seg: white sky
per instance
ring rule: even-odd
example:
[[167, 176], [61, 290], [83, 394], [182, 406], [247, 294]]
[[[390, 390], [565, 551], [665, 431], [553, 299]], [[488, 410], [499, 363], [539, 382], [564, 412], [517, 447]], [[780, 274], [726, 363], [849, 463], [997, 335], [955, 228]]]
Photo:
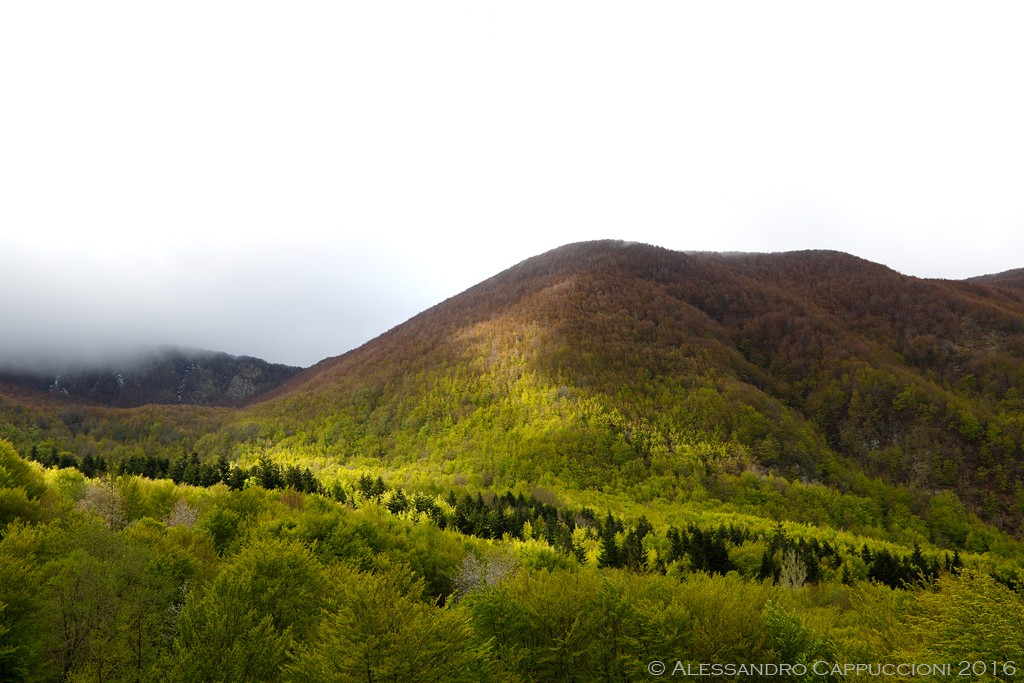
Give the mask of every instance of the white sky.
[[178, 343], [304, 365], [346, 350], [520, 260], [568, 242], [602, 238], [637, 240], [683, 250], [775, 251], [810, 248], [837, 248], [918, 276], [959, 278], [1024, 266], [1024, 6], [1019, 3], [863, 2], [310, 2], [96, 2], [0, 2], [0, 355], [146, 343]]

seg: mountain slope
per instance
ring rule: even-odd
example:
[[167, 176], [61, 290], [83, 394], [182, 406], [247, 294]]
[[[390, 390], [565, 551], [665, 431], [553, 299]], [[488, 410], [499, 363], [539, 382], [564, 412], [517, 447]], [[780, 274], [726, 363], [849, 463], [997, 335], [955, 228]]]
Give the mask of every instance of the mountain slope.
[[519, 481], [550, 481], [649, 498], [679, 495], [673, 478], [692, 471], [766, 472], [850, 488], [861, 472], [922, 492], [951, 489], [1003, 528], [1017, 528], [1021, 461], [1024, 305], [1003, 291], [975, 283], [918, 280], [845, 254], [822, 252], [756, 255], [681, 254], [644, 245], [599, 242], [572, 245], [535, 257], [427, 311], [353, 352], [325, 361], [293, 378], [243, 416], [265, 426], [260, 442], [343, 462], [378, 457], [384, 467], [414, 467], [435, 477], [465, 473], [508, 487]]

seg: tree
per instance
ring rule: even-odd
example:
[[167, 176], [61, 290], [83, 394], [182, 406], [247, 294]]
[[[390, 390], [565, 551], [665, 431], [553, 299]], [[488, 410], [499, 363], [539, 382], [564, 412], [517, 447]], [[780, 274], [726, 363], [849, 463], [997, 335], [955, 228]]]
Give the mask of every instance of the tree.
[[236, 536], [241, 519], [239, 513], [232, 509], [226, 508], [220, 505], [213, 505], [205, 511], [199, 520], [198, 528], [205, 530], [209, 533], [213, 540], [215, 548], [220, 552], [224, 552]]
[[890, 552], [883, 548], [874, 553], [874, 558], [869, 568], [868, 574], [868, 578], [893, 588], [898, 588], [903, 585], [905, 577], [899, 562], [898, 558], [894, 557]]
[[666, 533], [666, 536], [669, 542], [669, 549], [666, 561], [669, 564], [683, 558], [686, 554], [684, 540], [680, 531], [674, 525], [670, 525]]
[[261, 457], [256, 468], [256, 475], [261, 486], [266, 489], [270, 490], [284, 487], [284, 480], [277, 464], [265, 457]]
[[767, 549], [762, 554], [759, 570], [756, 578], [761, 581], [770, 579], [774, 582], [778, 582], [781, 571], [781, 566], [775, 558], [775, 553]]
[[616, 576], [620, 572], [585, 569], [578, 572], [542, 571], [528, 570], [488, 588], [472, 591], [461, 604], [472, 616], [474, 626], [480, 637], [494, 642], [494, 658], [521, 680], [565, 681], [597, 679], [598, 658], [594, 650], [596, 644], [608, 641], [609, 635], [595, 605], [601, 599], [605, 576]]
[[807, 577], [807, 569], [805, 564], [798, 555], [796, 549], [790, 548], [785, 551], [779, 574], [779, 584], [784, 587], [792, 589], [801, 587], [806, 583]]
[[[912, 643], [920, 643], [914, 652], [899, 653], [911, 657], [906, 661], [960, 661], [1015, 662], [1020, 667], [1020, 655], [1024, 650], [1024, 598], [998, 583], [988, 575], [966, 571], [961, 576], [945, 575], [938, 578], [933, 589], [921, 591], [918, 595], [918, 613], [911, 623]], [[1002, 670], [994, 678], [1013, 679]]]
[[391, 565], [374, 574], [353, 572], [339, 565], [330, 584], [336, 588], [336, 594], [314, 634], [286, 668], [286, 681], [316, 682], [332, 680], [395, 681], [403, 680], [476, 681], [487, 679], [487, 647], [479, 643], [465, 612], [424, 602], [420, 598], [424, 590], [423, 579], [416, 579], [406, 567]]
[[199, 517], [199, 513], [197, 509], [189, 505], [187, 501], [183, 498], [178, 498], [175, 502], [165, 521], [169, 527], [180, 526], [190, 528], [194, 526]]
[[41, 522], [45, 517], [45, 511], [38, 500], [29, 498], [24, 488], [12, 488], [0, 489], [0, 535], [2, 535], [4, 527], [17, 520], [28, 522]]
[[687, 550], [690, 557], [693, 569], [713, 573], [725, 574], [733, 568], [724, 539], [720, 537], [713, 530], [705, 531], [691, 525]]
[[335, 500], [341, 503], [345, 503], [347, 499], [347, 495], [345, 490], [341, 483], [336, 481], [330, 486], [329, 491], [330, 496]]
[[472, 591], [496, 585], [513, 574], [517, 568], [514, 556], [509, 553], [492, 552], [482, 560], [472, 553], [467, 554], [462, 561], [459, 571], [453, 582], [452, 603], [456, 603], [464, 598]]
[[46, 486], [39, 467], [21, 458], [10, 442], [5, 439], [0, 439], [0, 488], [19, 488], [24, 489], [26, 496], [31, 499], [39, 499], [46, 491]]
[[246, 480], [250, 477], [249, 471], [241, 467], [233, 467], [225, 481], [232, 490], [240, 491], [244, 488]]
[[230, 680], [251, 681], [277, 680], [293, 644], [308, 637], [320, 616], [315, 608], [326, 596], [326, 585], [321, 567], [307, 547], [295, 542], [271, 539], [252, 542], [224, 569], [201, 598], [191, 594], [182, 611], [178, 638], [175, 643], [176, 674], [181, 680], [212, 681]]
[[919, 584], [923, 584], [933, 579], [931, 569], [927, 560], [924, 556], [918, 543], [914, 542], [913, 550], [908, 562], [907, 572], [911, 581]]
[[95, 515], [110, 527], [117, 530], [125, 525], [125, 512], [123, 504], [123, 499], [120, 489], [116, 487], [113, 478], [108, 478], [104, 481], [88, 484], [85, 495], [76, 505], [79, 510]]
[[218, 476], [218, 481], [227, 482], [230, 474], [231, 468], [230, 464], [227, 458], [224, 454], [220, 454], [217, 459], [215, 465]]
[[401, 488], [397, 488], [393, 490], [392, 494], [385, 504], [385, 506], [391, 513], [396, 514], [403, 512], [409, 508], [409, 500]]
[[39, 626], [38, 573], [37, 569], [23, 558], [13, 556], [5, 550], [0, 552], [0, 681], [21, 681], [30, 679], [29, 673], [36, 665], [40, 651]]
[[[835, 646], [828, 637], [816, 634], [799, 616], [792, 614], [777, 604], [769, 602], [761, 613], [762, 622], [780, 663], [809, 665], [816, 661], [833, 661], [835, 657]], [[821, 680], [815, 675], [808, 675], [805, 680]]]
[[598, 567], [603, 568], [607, 567], [616, 568], [623, 566], [621, 555], [617, 542], [616, 535], [616, 522], [609, 510], [601, 528], [600, 535], [600, 548], [598, 558]]
[[46, 567], [45, 595], [47, 599], [46, 612], [49, 622], [47, 630], [48, 637], [43, 648], [44, 655], [55, 676], [66, 681], [71, 672], [79, 667], [89, 664], [103, 668], [106, 660], [105, 644], [109, 631], [116, 621], [115, 587], [109, 564], [102, 562], [79, 547], [63, 557], [49, 563]]
[[288, 635], [276, 631], [271, 616], [251, 607], [250, 590], [233, 576], [219, 581], [200, 598], [194, 593], [189, 595], [178, 621], [178, 631], [170, 671], [173, 681], [269, 681], [278, 679], [290, 641]]
[[374, 499], [378, 500], [388, 489], [383, 479], [379, 476], [375, 479], [366, 474], [360, 476], [357, 482], [357, 487], [365, 500]]
[[623, 546], [623, 566], [636, 571], [646, 571], [648, 567], [648, 560], [646, 552], [643, 546], [643, 540], [653, 529], [646, 517], [641, 516], [636, 526], [627, 533]]

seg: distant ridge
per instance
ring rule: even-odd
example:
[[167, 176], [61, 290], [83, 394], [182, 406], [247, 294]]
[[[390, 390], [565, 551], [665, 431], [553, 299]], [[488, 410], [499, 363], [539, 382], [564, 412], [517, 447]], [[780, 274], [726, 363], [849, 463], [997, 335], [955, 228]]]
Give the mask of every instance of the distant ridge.
[[1000, 273], [980, 276], [968, 279], [967, 281], [1008, 289], [1024, 292], [1024, 268], [1010, 270]]
[[182, 404], [204, 406], [227, 406], [238, 405], [276, 386], [302, 369], [268, 362], [256, 358], [234, 356], [220, 352], [166, 346], [144, 351], [121, 360], [86, 366], [72, 366], [59, 370], [51, 369], [47, 371], [10, 369], [0, 370], [0, 381], [44, 393], [53, 398], [124, 408], [152, 404]]

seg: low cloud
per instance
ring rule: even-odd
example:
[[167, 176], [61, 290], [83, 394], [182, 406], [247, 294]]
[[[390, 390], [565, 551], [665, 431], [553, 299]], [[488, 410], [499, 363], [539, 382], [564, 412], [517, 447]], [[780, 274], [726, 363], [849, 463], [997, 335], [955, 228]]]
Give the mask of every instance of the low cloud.
[[39, 251], [7, 245], [0, 260], [0, 288], [13, 295], [0, 299], [0, 362], [52, 366], [67, 363], [100, 363], [132, 353], [141, 346], [171, 344], [260, 357], [270, 361], [305, 366], [349, 350], [434, 303], [429, 290], [403, 278], [397, 260], [389, 264], [376, 254], [312, 245], [267, 244], [207, 250], [187, 249], [149, 254], [131, 250], [106, 249], [99, 258], [95, 251], [58, 248]]

